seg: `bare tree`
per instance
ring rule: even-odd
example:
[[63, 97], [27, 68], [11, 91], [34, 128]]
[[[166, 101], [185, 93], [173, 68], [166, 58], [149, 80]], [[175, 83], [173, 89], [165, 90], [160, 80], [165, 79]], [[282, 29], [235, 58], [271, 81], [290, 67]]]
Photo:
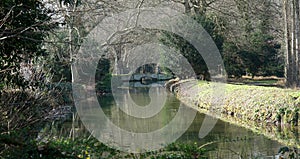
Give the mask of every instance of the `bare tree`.
[[286, 61], [285, 68], [286, 86], [289, 87], [295, 87], [300, 86], [299, 69], [299, 16], [299, 0], [283, 0], [283, 10], [285, 29], [285, 57]]

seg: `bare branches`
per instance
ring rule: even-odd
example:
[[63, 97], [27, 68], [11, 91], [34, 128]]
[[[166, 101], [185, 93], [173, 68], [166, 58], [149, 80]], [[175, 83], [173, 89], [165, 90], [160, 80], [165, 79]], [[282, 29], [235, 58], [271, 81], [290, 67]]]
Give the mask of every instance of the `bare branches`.
[[[37, 27], [42, 26], [49, 26], [52, 24], [46, 21], [43, 22], [41, 22], [33, 24], [30, 26], [24, 28], [24, 27], [17, 28], [12, 30], [6, 30], [4, 29], [2, 33], [2, 37], [1, 36], [0, 41], [5, 40], [10, 38], [21, 37], [25, 37], [23, 36], [19, 36], [22, 34], [30, 30], [32, 30], [36, 33], [38, 33], [38, 30], [36, 30]], [[7, 34], [8, 34], [7, 36], [3, 36], [3, 35]]]
[[5, 24], [11, 13], [15, 7], [15, 4], [14, 7], [13, 5], [9, 11], [1, 21], [0, 23], [0, 27], [1, 29], [4, 24]]
[[33, 29], [33, 27], [38, 25], [39, 24], [34, 24], [34, 25], [24, 28], [25, 29], [22, 28], [24, 30], [18, 31], [17, 30], [21, 29], [21, 28], [17, 29], [14, 31], [10, 31], [10, 32], [12, 35], [5, 36], [0, 38], [0, 41], [10, 38], [16, 37], [21, 34], [29, 30], [29, 29]]

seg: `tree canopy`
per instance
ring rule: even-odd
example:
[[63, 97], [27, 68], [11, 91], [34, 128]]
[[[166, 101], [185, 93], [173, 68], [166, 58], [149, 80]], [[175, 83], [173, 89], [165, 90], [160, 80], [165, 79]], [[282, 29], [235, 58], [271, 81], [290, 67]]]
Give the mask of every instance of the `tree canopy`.
[[0, 24], [0, 46], [1, 44], [0, 53], [0, 79], [5, 85], [10, 86], [25, 86], [27, 82], [25, 80], [21, 70], [27, 67], [30, 68], [34, 61], [40, 56], [45, 55], [45, 50], [43, 49], [44, 39], [48, 34], [48, 32], [56, 25], [51, 20], [51, 11], [46, 9], [40, 1], [32, 0], [25, 1], [5, 0], [0, 1], [0, 15], [1, 19]]

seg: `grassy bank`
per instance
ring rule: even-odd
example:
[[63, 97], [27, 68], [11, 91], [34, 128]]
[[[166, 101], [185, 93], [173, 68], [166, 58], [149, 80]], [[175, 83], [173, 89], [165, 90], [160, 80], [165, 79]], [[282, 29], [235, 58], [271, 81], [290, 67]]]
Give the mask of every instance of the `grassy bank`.
[[[300, 147], [299, 136], [299, 130], [300, 90], [283, 89], [274, 87], [268, 87], [244, 85], [225, 84], [222, 88], [215, 87], [216, 83], [211, 83], [200, 81], [180, 81], [170, 86], [173, 91], [179, 99], [188, 105], [200, 111], [217, 117], [223, 120], [231, 122], [264, 134], [272, 138], [282, 142], [288, 145]], [[222, 89], [221, 96], [216, 95], [215, 89]], [[222, 99], [224, 100], [217, 100]]]

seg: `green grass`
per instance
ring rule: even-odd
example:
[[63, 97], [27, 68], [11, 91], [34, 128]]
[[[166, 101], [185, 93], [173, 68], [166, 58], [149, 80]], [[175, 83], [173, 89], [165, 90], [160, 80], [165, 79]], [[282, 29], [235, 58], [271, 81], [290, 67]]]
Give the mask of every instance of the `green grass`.
[[[176, 93], [177, 97], [183, 102], [201, 112], [213, 115], [226, 121], [231, 122], [273, 137], [289, 145], [300, 147], [300, 142], [298, 141], [298, 137], [291, 137], [296, 135], [294, 133], [300, 130], [299, 122], [300, 102], [300, 90], [284, 89], [276, 87], [267, 87], [250, 85], [246, 85], [224, 84], [224, 88], [221, 88], [223, 93], [219, 96], [217, 96], [213, 87], [217, 83], [199, 81], [197, 85], [198, 87], [198, 94], [195, 96], [193, 91], [181, 89], [186, 85], [192, 84], [188, 82], [184, 82], [180, 84], [177, 84]], [[210, 104], [214, 102], [214, 105]]]
[[[280, 122], [286, 124], [298, 124], [299, 120], [298, 116], [299, 112], [300, 104], [300, 91], [296, 90], [288, 89], [284, 89], [273, 87], [267, 87], [246, 85], [242, 85], [226, 84], [224, 90], [223, 103], [220, 103], [223, 113], [230, 114], [239, 118], [246, 120], [253, 120], [259, 122]], [[213, 94], [210, 94], [214, 91], [208, 91], [210, 85], [213, 85], [213, 83], [207, 83], [199, 82], [199, 86], [201, 91], [199, 93], [199, 98], [193, 100], [208, 101]], [[207, 105], [206, 109], [209, 109], [210, 105]]]
[[78, 159], [90, 159], [94, 158], [111, 159], [127, 158], [130, 159], [134, 158], [143, 159], [190, 159], [194, 158], [203, 159], [208, 159], [205, 155], [206, 149], [205, 151], [204, 146], [197, 145], [197, 143], [191, 144], [174, 143], [167, 146], [159, 150], [150, 152], [136, 153], [137, 154], [124, 152], [109, 147], [103, 144], [94, 138], [87, 138], [82, 137], [80, 138], [75, 138], [74, 140], [67, 138], [52, 138], [45, 142], [38, 143], [34, 141], [33, 142], [22, 147], [15, 147], [14, 149], [10, 149], [10, 151], [5, 151], [0, 154], [0, 159], [2, 155], [2, 157], [7, 158], [40, 158], [45, 159], [52, 158], [61, 159], [65, 158]]

